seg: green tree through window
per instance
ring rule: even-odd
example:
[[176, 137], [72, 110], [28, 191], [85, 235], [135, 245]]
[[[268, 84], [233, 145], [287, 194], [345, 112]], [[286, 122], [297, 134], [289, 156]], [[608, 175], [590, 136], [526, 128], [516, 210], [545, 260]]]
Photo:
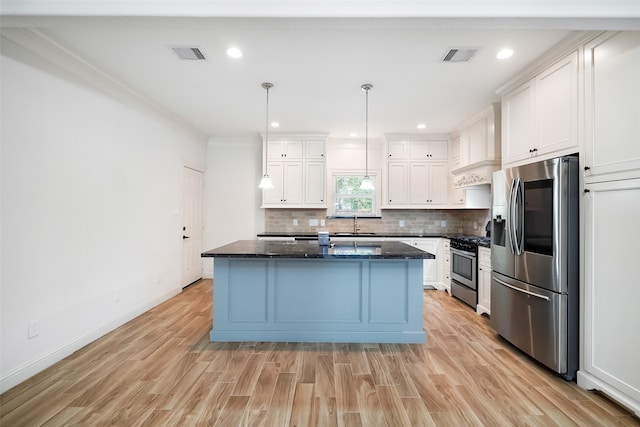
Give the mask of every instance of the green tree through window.
[[370, 215], [374, 215], [374, 190], [361, 190], [360, 187], [363, 177], [351, 176], [335, 176], [335, 214]]

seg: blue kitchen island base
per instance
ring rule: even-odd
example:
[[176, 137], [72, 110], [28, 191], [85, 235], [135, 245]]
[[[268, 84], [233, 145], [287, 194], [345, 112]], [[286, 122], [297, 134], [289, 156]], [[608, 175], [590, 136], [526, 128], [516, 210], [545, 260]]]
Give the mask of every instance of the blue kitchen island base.
[[426, 335], [423, 329], [423, 295], [422, 276], [423, 260], [419, 258], [408, 259], [402, 258], [288, 258], [234, 257], [214, 258], [213, 311], [213, 328], [210, 333], [211, 341], [339, 342], [360, 343], [426, 343]]

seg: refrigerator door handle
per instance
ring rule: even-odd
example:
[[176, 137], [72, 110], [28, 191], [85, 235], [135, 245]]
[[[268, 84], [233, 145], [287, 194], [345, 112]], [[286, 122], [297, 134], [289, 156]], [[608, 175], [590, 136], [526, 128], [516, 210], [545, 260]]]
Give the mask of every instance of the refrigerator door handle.
[[549, 297], [532, 292], [524, 290], [509, 284], [495, 277], [493, 277], [493, 281], [494, 280], [500, 284], [505, 286], [516, 291], [527, 294], [528, 295], [549, 301], [550, 299]]
[[514, 222], [515, 218], [514, 216], [515, 212], [514, 211], [515, 187], [517, 182], [516, 179], [513, 179], [510, 186], [508, 206], [507, 213], [507, 225], [509, 246], [512, 254], [516, 254], [516, 250], [514, 244], [515, 240], [514, 235], [515, 231]]
[[523, 251], [524, 229], [523, 218], [524, 220], [524, 206], [522, 182], [519, 177], [517, 180], [514, 192], [514, 203], [513, 207], [514, 213], [514, 227], [513, 225], [514, 233], [513, 237], [514, 239], [514, 245], [516, 249], [516, 254], [521, 255]]

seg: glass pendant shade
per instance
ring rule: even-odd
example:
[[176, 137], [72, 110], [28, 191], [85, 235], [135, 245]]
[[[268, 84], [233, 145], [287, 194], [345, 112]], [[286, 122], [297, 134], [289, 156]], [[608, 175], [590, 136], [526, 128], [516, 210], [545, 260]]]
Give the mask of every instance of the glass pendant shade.
[[361, 182], [360, 189], [363, 190], [373, 190], [374, 188], [373, 182], [371, 178], [369, 176], [365, 176], [362, 180]]
[[262, 178], [259, 185], [259, 188], [264, 189], [269, 189], [273, 188], [273, 184], [271, 178], [267, 175], [265, 174]]

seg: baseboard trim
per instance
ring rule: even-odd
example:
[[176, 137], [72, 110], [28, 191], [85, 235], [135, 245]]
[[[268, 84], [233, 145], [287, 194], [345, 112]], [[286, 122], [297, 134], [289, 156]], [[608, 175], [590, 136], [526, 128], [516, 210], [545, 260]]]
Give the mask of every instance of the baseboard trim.
[[180, 293], [181, 289], [177, 288], [169, 291], [159, 296], [131, 311], [122, 315], [102, 326], [73, 339], [66, 343], [45, 353], [36, 359], [30, 361], [8, 372], [0, 378], [0, 393], [7, 391], [63, 359], [78, 350], [126, 323], [158, 305]]
[[640, 418], [640, 402], [636, 401], [626, 394], [621, 392], [600, 379], [585, 371], [579, 370], [577, 373], [577, 385], [586, 390], [597, 390], [603, 393], [613, 401], [626, 408]]

